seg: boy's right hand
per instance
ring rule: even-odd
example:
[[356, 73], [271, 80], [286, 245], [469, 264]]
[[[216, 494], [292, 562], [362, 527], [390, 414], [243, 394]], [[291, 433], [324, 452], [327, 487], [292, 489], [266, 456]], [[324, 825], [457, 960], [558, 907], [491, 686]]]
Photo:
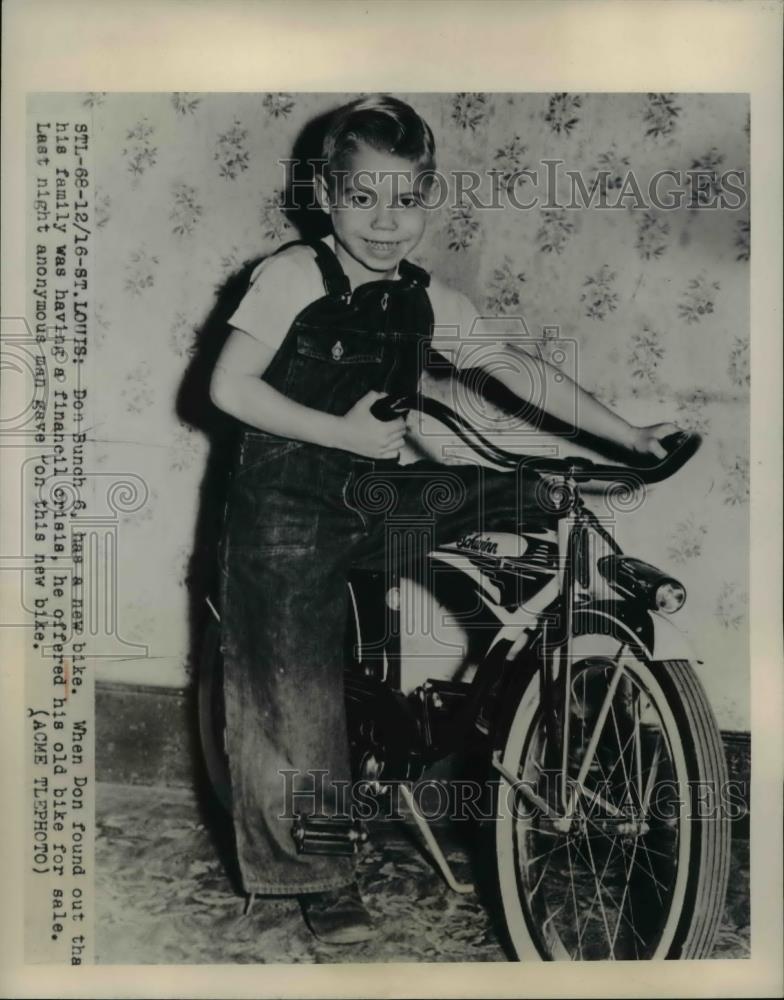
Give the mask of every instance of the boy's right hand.
[[378, 420], [370, 411], [371, 406], [386, 394], [372, 389], [354, 405], [342, 418], [345, 439], [342, 447], [366, 458], [377, 459], [396, 459], [403, 445], [406, 431], [406, 422], [402, 417], [389, 421]]

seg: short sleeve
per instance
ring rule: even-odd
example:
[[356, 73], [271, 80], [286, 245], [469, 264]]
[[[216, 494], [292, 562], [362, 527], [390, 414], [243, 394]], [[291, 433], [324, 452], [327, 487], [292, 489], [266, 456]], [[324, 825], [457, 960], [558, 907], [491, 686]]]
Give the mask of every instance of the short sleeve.
[[323, 293], [323, 286], [313, 254], [305, 248], [298, 248], [270, 257], [261, 263], [253, 273], [248, 290], [238, 307], [228, 321], [230, 325], [245, 332], [273, 350], [277, 350], [298, 313]]

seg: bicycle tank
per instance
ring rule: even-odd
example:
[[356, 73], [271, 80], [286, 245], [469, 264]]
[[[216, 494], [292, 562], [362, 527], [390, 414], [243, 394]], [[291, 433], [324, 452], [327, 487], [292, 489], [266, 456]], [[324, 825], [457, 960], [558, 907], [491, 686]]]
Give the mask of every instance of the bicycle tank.
[[531, 601], [556, 575], [558, 563], [557, 535], [555, 530], [541, 528], [518, 533], [506, 532], [470, 532], [432, 551], [429, 558], [451, 567], [473, 580], [483, 601], [488, 607], [511, 611]]
[[557, 597], [557, 539], [555, 530], [541, 529], [518, 534], [509, 532], [470, 532], [435, 548], [429, 554], [431, 573], [426, 587], [407, 579], [401, 581], [399, 596], [400, 616], [401, 690], [408, 693], [426, 680], [470, 680], [486, 648], [506, 629], [516, 635], [524, 625], [536, 623], [538, 614]]

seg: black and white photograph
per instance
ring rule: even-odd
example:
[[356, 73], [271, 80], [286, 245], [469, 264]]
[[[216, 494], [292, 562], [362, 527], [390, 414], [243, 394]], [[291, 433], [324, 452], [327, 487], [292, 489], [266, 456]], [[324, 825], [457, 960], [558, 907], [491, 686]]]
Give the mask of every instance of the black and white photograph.
[[[363, 996], [377, 995], [393, 968], [455, 970], [451, 995], [486, 995], [474, 969], [499, 970], [515, 996], [539, 963], [661, 963], [727, 960], [729, 996], [755, 958], [755, 815], [775, 822], [782, 787], [754, 657], [760, 562], [752, 563], [760, 418], [752, 358], [772, 318], [755, 304], [757, 107], [748, 88], [673, 86], [571, 86], [518, 85], [453, 87], [454, 70], [441, 86], [394, 86], [363, 71], [352, 88], [310, 72], [305, 87], [31, 87], [24, 96], [23, 230], [16, 250], [25, 284], [3, 306], [3, 454], [18, 511], [4, 555], [4, 624], [21, 652], [19, 926], [27, 966], [144, 967], [285, 967], [295, 985], [308, 966], [376, 967]], [[488, 18], [538, 11], [541, 4], [489, 4]], [[781, 661], [768, 660], [769, 691], [780, 701]], [[429, 4], [430, 13], [458, 18], [473, 5]], [[690, 966], [679, 995], [698, 989], [701, 966]], [[752, 765], [774, 781], [752, 797]], [[299, 5], [358, 15], [362, 4]], [[414, 4], [393, 5], [414, 32]], [[635, 990], [654, 989], [655, 976], [644, 971]]]

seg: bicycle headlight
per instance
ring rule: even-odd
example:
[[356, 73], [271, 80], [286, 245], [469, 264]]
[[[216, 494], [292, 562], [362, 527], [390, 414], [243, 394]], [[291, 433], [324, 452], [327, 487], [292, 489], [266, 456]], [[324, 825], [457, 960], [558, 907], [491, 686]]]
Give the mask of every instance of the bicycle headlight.
[[677, 612], [685, 604], [686, 592], [683, 585], [654, 566], [639, 559], [617, 555], [602, 557], [598, 562], [598, 569], [616, 591], [642, 601], [652, 610], [670, 614]]
[[659, 611], [670, 614], [676, 612], [682, 607], [685, 602], [686, 596], [685, 588], [675, 580], [667, 580], [659, 585], [656, 589], [654, 595], [656, 607]]

